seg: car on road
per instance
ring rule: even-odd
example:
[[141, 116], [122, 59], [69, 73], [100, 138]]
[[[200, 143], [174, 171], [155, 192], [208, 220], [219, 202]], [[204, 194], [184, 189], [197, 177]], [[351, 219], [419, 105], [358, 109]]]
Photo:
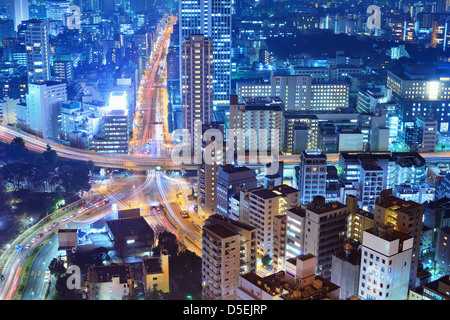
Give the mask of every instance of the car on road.
[[38, 240], [39, 239], [45, 234], [41, 233], [37, 235]]
[[189, 218], [189, 215], [187, 211], [183, 210], [180, 212], [180, 213], [183, 218]]
[[31, 245], [29, 244], [28, 244], [24, 246], [25, 249], [29, 249]]
[[62, 218], [62, 222], [65, 222], [69, 220], [69, 218], [67, 217], [63, 219]]
[[33, 243], [36, 242], [36, 238], [34, 238], [30, 241]]
[[71, 218], [75, 217], [75, 214], [72, 214], [68, 217]]
[[48, 270], [45, 271], [44, 279], [44, 283], [45, 283], [49, 282], [50, 276], [50, 271]]

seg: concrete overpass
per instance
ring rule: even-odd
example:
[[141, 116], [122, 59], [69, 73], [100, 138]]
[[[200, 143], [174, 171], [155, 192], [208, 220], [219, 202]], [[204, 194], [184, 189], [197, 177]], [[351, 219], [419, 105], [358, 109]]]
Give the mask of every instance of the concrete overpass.
[[[16, 137], [21, 137], [25, 142], [27, 148], [39, 152], [43, 152], [49, 144], [52, 149], [56, 151], [59, 157], [63, 158], [87, 161], [91, 161], [97, 166], [102, 167], [126, 169], [155, 169], [159, 167], [165, 170], [179, 170], [180, 166], [172, 161], [168, 156], [156, 158], [151, 158], [147, 155], [133, 154], [101, 154], [91, 151], [74, 148], [57, 142], [43, 139], [34, 135], [10, 126], [0, 125], [0, 141], [8, 143]], [[428, 163], [437, 163], [450, 162], [450, 152], [437, 152], [435, 153], [422, 153], [420, 154]], [[299, 155], [280, 155], [279, 159], [289, 166], [300, 163]], [[327, 154], [328, 161], [331, 163], [337, 163], [339, 159], [339, 154]], [[187, 170], [192, 170], [198, 168], [194, 163], [181, 166]], [[247, 166], [254, 166], [250, 164]]]

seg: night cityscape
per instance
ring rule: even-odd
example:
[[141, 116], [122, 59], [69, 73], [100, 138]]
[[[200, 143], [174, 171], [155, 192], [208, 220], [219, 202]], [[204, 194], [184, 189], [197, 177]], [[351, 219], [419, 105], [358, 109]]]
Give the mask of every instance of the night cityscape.
[[[175, 315], [264, 315], [269, 301], [322, 300], [450, 300], [450, 183], [450, 1], [360, 0], [0, 0], [0, 300], [132, 300], [183, 301], [186, 308]], [[229, 301], [228, 310], [195, 306], [206, 300]]]

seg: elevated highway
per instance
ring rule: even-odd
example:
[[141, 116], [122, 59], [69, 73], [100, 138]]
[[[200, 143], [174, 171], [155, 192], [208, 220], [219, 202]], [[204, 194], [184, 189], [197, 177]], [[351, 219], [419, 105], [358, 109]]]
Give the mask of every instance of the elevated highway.
[[[87, 161], [91, 161], [97, 166], [102, 167], [126, 169], [140, 169], [145, 170], [162, 168], [165, 170], [179, 170], [180, 166], [172, 161], [171, 156], [166, 156], [152, 157], [152, 155], [138, 154], [102, 154], [87, 150], [78, 149], [53, 141], [43, 139], [31, 134], [10, 126], [0, 125], [0, 141], [7, 143], [11, 142], [16, 137], [21, 137], [25, 142], [27, 148], [34, 151], [43, 152], [49, 144], [52, 149], [56, 151], [59, 157]], [[450, 162], [450, 152], [436, 152], [434, 153], [421, 153], [420, 155], [429, 163], [443, 163]], [[280, 155], [279, 159], [286, 164], [295, 164], [300, 162], [299, 155]], [[339, 154], [327, 154], [327, 158], [330, 163], [337, 163], [339, 159]], [[184, 164], [182, 167], [187, 170], [197, 168], [197, 164]], [[247, 165], [250, 162], [246, 161]]]

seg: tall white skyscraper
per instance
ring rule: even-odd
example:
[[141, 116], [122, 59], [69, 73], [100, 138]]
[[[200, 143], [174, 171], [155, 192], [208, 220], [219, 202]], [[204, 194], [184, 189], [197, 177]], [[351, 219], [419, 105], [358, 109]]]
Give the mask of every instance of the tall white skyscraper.
[[231, 85], [231, 16], [232, 0], [180, 0], [179, 14], [180, 20], [180, 39], [181, 43], [187, 39], [189, 35], [196, 34], [202, 34], [211, 39], [213, 44], [213, 63], [214, 67], [213, 90], [213, 106], [228, 105]]
[[27, 23], [27, 29], [25, 33], [25, 42], [27, 58], [28, 83], [43, 83], [50, 80], [50, 60], [49, 37], [49, 28], [48, 21], [44, 20], [29, 20]]
[[6, 10], [7, 14], [14, 22], [14, 28], [16, 32], [17, 30], [17, 26], [23, 21], [29, 20], [29, 11], [28, 0], [6, 0]]

